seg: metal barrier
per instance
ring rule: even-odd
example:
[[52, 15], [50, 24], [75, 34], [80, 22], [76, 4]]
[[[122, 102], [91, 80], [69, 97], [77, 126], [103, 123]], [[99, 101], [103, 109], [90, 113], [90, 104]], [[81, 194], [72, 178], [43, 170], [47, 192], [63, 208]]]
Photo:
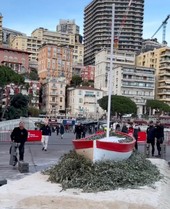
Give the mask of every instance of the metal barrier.
[[6, 142], [11, 141], [10, 134], [11, 136], [11, 131], [0, 131], [0, 142]]

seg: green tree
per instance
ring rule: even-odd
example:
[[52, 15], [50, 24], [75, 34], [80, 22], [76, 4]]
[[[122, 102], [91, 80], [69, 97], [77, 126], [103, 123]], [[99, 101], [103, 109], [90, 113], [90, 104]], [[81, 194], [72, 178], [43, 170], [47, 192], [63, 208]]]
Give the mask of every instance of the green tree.
[[146, 103], [146, 107], [148, 111], [148, 114], [150, 109], [152, 111], [153, 109], [157, 110], [155, 111], [161, 114], [163, 112], [170, 112], [170, 106], [167, 104], [161, 101], [157, 100], [147, 100]]
[[21, 94], [16, 94], [18, 95], [14, 95], [11, 99], [10, 106], [8, 107], [6, 112], [5, 113], [5, 118], [10, 119], [14, 119], [22, 117], [27, 117], [28, 115], [28, 109], [29, 97]]
[[76, 75], [75, 74], [72, 78], [71, 83], [71, 85], [75, 87], [80, 85], [82, 82], [82, 78], [80, 76]]
[[[137, 107], [135, 103], [136, 102], [133, 102], [130, 98], [122, 96], [114, 95], [112, 95], [111, 98], [111, 113], [115, 115], [115, 114], [120, 116], [121, 117], [123, 116], [121, 115], [128, 114], [136, 114], [137, 112]], [[104, 97], [98, 100], [98, 102], [100, 106], [102, 109], [107, 110], [108, 106], [108, 96], [104, 96]]]
[[37, 80], [38, 82], [39, 78], [38, 73], [36, 69], [32, 69], [30, 72], [29, 77], [30, 80]]
[[[10, 68], [5, 66], [0, 66], [0, 100], [1, 102], [3, 98], [9, 97], [9, 95], [5, 95], [4, 97], [4, 94], [3, 94], [5, 86], [12, 83], [17, 85], [20, 86], [24, 84], [24, 77], [21, 75], [20, 75]], [[8, 106], [8, 103], [2, 110], [0, 114], [1, 120], [2, 120], [4, 116]], [[1, 106], [2, 108], [2, 103], [0, 104]]]
[[13, 83], [17, 85], [21, 85], [24, 84], [24, 78], [23, 76], [18, 74], [10, 68], [5, 66], [0, 66], [0, 99], [3, 99], [3, 91], [5, 86], [11, 83]]
[[29, 106], [28, 111], [29, 116], [36, 117], [40, 116], [39, 115], [39, 111], [40, 113], [39, 109], [38, 109], [34, 107], [30, 107]]

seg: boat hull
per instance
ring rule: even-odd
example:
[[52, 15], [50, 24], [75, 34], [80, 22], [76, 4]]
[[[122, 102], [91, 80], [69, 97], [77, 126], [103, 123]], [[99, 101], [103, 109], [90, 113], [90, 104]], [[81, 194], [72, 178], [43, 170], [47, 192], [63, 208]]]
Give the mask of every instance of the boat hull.
[[131, 155], [133, 151], [135, 144], [135, 138], [134, 140], [133, 137], [131, 142], [122, 143], [105, 141], [97, 140], [79, 139], [81, 140], [73, 140], [73, 144], [76, 152], [81, 155], [82, 155], [88, 159], [92, 160], [93, 162], [100, 161], [109, 160], [120, 161], [126, 159], [128, 159]]

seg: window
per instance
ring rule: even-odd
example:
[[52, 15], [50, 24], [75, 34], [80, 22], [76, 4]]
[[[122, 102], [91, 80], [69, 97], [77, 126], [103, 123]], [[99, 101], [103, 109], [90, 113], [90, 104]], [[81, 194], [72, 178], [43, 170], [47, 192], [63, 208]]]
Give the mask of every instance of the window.
[[79, 91], [79, 95], [82, 95], [82, 91], [80, 89]]
[[60, 102], [62, 102], [63, 101], [61, 96], [60, 98]]
[[83, 101], [83, 99], [81, 98], [79, 98], [79, 103], [82, 103]]

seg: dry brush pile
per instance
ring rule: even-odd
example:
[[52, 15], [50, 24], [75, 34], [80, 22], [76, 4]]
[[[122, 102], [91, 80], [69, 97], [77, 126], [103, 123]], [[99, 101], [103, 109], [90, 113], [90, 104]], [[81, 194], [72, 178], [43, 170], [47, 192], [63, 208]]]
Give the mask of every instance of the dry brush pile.
[[155, 182], [160, 180], [162, 177], [157, 167], [154, 165], [141, 154], [139, 153], [134, 153], [128, 160], [124, 160], [119, 162], [111, 161], [102, 161], [93, 163], [89, 160], [85, 159], [83, 156], [79, 155], [74, 151], [70, 151], [70, 152], [62, 156], [58, 164], [54, 166], [43, 172], [45, 174], [50, 176], [48, 180], [52, 182], [61, 184], [63, 189], [74, 188], [78, 188], [85, 192], [97, 192], [101, 191], [114, 190], [120, 188], [137, 188], [141, 186], [146, 186], [144, 185], [152, 186]]

